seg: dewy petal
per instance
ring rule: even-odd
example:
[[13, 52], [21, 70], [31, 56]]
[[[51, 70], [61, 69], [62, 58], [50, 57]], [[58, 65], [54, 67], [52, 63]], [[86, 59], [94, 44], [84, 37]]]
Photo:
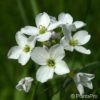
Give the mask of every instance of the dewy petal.
[[36, 24], [38, 28], [40, 25], [47, 27], [45, 28], [47, 28], [50, 23], [50, 18], [48, 14], [44, 12], [45, 13], [41, 13], [36, 16]]
[[72, 24], [73, 20], [72, 16], [70, 14], [66, 13], [62, 13], [58, 16], [58, 20], [62, 22], [64, 24]]
[[31, 26], [24, 26], [26, 27], [22, 28], [20, 32], [23, 34], [30, 35], [37, 35], [39, 31], [39, 29], [35, 27]]
[[86, 54], [91, 54], [91, 51], [90, 50], [85, 48], [81, 46], [75, 46], [75, 50], [81, 53]]
[[56, 59], [54, 60], [58, 61], [64, 58], [65, 54], [64, 48], [60, 45], [58, 44], [53, 46], [52, 46], [49, 51], [51, 58]]
[[61, 22], [59, 21], [54, 23], [53, 23], [49, 25], [48, 30], [50, 31], [60, 26], [61, 24]]
[[37, 41], [40, 41], [41, 42], [49, 40], [51, 36], [51, 32], [47, 32], [43, 34], [37, 36]]
[[26, 45], [27, 43], [27, 37], [23, 34], [22, 34], [19, 32], [17, 32], [15, 38], [16, 36], [16, 41], [19, 46], [22, 47]]
[[8, 58], [13, 59], [18, 59], [21, 53], [21, 48], [19, 46], [15, 46], [11, 48], [8, 53]]
[[66, 39], [64, 38], [66, 37], [63, 37], [60, 42], [60, 43], [64, 48], [66, 50], [73, 51], [75, 49], [73, 47], [69, 45], [69, 41]]
[[42, 65], [46, 65], [46, 62], [49, 57], [49, 55], [46, 49], [45, 49], [41, 47], [37, 47], [35, 48], [34, 48], [31, 54], [31, 56], [32, 60], [36, 62], [37, 64]]
[[79, 44], [78, 42], [78, 45], [82, 45], [87, 43], [90, 39], [91, 37], [88, 33], [88, 32], [84, 30], [80, 30], [82, 31], [79, 31], [76, 33], [75, 34], [73, 37], [74, 39], [78, 40]]
[[77, 29], [85, 26], [86, 24], [84, 22], [80, 21], [75, 21], [73, 24], [75, 25]]
[[56, 63], [55, 69], [55, 73], [59, 75], [62, 75], [70, 72], [70, 71], [67, 65], [64, 61], [58, 61], [60, 62]]
[[36, 74], [36, 79], [42, 83], [46, 82], [48, 79], [52, 79], [53, 77], [54, 72], [54, 68], [52, 67], [45, 66], [41, 66], [38, 70]]
[[18, 59], [18, 62], [22, 65], [24, 65], [29, 61], [30, 57], [30, 53], [28, 53], [22, 52]]

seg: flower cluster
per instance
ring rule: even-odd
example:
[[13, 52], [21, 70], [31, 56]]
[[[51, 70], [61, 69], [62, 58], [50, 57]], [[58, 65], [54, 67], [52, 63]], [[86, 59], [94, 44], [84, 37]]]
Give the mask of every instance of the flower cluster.
[[[45, 12], [37, 15], [35, 19], [36, 24], [36, 28], [35, 26], [25, 26], [25, 27], [20, 29], [16, 34], [15, 38], [18, 45], [11, 48], [8, 53], [8, 58], [11, 59], [18, 59], [18, 61], [21, 65], [25, 65], [29, 60], [30, 58], [36, 63], [40, 66], [36, 73], [36, 79], [42, 83], [46, 82], [48, 80], [53, 78], [54, 73], [56, 73], [58, 75], [70, 74], [70, 70], [68, 66], [64, 60], [63, 59], [67, 50], [72, 52], [75, 50], [83, 54], [89, 54], [92, 52], [88, 49], [82, 46], [85, 44], [89, 41], [91, 37], [86, 30], [83, 30], [77, 31], [78, 28], [78, 30], [86, 25], [85, 23], [81, 21], [77, 21], [73, 22], [73, 19], [71, 15], [67, 13], [60, 13], [57, 20], [55, 17], [50, 16], [46, 13]], [[79, 89], [80, 94], [84, 94], [84, 90], [83, 86], [85, 86], [91, 89], [93, 88], [92, 83], [90, 82], [94, 77], [94, 75], [93, 74], [81, 73], [82, 72], [78, 73], [73, 77], [74, 82], [75, 81], [78, 91]], [[15, 87], [19, 90], [23, 90], [26, 92], [28, 92], [31, 86], [33, 79], [32, 77], [26, 77], [19, 81], [19, 82], [17, 86]], [[58, 29], [60, 29], [59, 33], [55, 31]], [[41, 43], [41, 45], [37, 45], [37, 42]]]

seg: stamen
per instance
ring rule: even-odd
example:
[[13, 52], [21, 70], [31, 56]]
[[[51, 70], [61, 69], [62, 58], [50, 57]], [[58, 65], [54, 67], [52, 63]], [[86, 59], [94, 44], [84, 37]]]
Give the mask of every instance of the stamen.
[[23, 51], [27, 53], [28, 52], [30, 51], [30, 47], [28, 45], [25, 45], [24, 49], [23, 47]]
[[47, 30], [48, 29], [44, 26], [40, 25], [39, 28], [40, 29], [39, 32], [40, 34], [44, 34]]
[[78, 44], [78, 40], [70, 40], [69, 43], [70, 44], [68, 45], [75, 46]]
[[55, 65], [55, 60], [53, 59], [48, 59], [47, 61], [47, 65], [50, 67], [54, 67]]

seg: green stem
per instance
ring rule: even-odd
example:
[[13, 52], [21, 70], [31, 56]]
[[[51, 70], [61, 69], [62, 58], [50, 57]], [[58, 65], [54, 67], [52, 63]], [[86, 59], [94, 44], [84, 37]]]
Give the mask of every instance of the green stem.
[[37, 90], [39, 83], [36, 83], [36, 85], [34, 87], [32, 95], [32, 99], [30, 100], [35, 100], [35, 98]]
[[21, 1], [22, 0], [17, 0], [18, 7], [20, 12], [20, 14], [25, 25], [29, 24], [28, 23], [28, 22], [25, 12], [23, 5]]
[[38, 14], [39, 12], [38, 6], [36, 0], [30, 0], [31, 5], [34, 16]]

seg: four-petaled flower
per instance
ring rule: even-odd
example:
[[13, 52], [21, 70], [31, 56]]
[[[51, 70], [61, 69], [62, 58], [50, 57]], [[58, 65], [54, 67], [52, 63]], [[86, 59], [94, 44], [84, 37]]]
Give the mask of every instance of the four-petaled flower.
[[95, 77], [94, 74], [80, 73], [82, 72], [78, 73], [77, 73], [75, 77], [73, 78], [74, 80], [78, 90], [81, 95], [84, 94], [84, 87], [82, 86], [84, 86], [90, 89], [93, 89], [93, 86], [91, 80]]
[[36, 22], [37, 27], [29, 26], [27, 26], [21, 29], [21, 33], [23, 33], [29, 35], [33, 35], [37, 37], [37, 41], [41, 41], [41, 42], [49, 40], [52, 34], [52, 30], [58, 27], [61, 23], [56, 21], [51, 21], [54, 19], [52, 18], [48, 15], [48, 14], [44, 12], [45, 13], [41, 13], [37, 15], [35, 20]]
[[21, 79], [16, 86], [16, 89], [20, 91], [22, 91], [22, 90], [26, 92], [30, 92], [28, 91], [30, 90], [33, 79], [32, 77], [24, 77], [26, 78]]
[[36, 47], [33, 51], [31, 55], [32, 60], [36, 62], [37, 64], [42, 65], [38, 70], [36, 74], [36, 77], [38, 81], [42, 82], [42, 83], [47, 81], [48, 79], [52, 79], [53, 77], [54, 72], [59, 75], [62, 75], [70, 72], [70, 71], [67, 65], [62, 59], [64, 58], [65, 54], [63, 47], [59, 45], [54, 45], [56, 46], [52, 46], [48, 51], [45, 49], [40, 47]]
[[[91, 52], [92, 51], [88, 50], [81, 45], [83, 45], [87, 43], [90, 39], [91, 36], [89, 35], [87, 31], [83, 30], [77, 32], [72, 36], [69, 34], [64, 36], [61, 40], [61, 44], [64, 48], [66, 50], [73, 51], [74, 49], [79, 52], [85, 54], [90, 54]], [[65, 30], [64, 32], [66, 32], [66, 27]]]
[[25, 65], [29, 60], [31, 55], [31, 52], [35, 46], [36, 39], [32, 37], [32, 36], [28, 38], [23, 34], [22, 35], [19, 31], [16, 35], [16, 41], [18, 45], [19, 46], [15, 46], [10, 49], [8, 53], [8, 58], [13, 59], [18, 59], [18, 61], [21, 65]]

